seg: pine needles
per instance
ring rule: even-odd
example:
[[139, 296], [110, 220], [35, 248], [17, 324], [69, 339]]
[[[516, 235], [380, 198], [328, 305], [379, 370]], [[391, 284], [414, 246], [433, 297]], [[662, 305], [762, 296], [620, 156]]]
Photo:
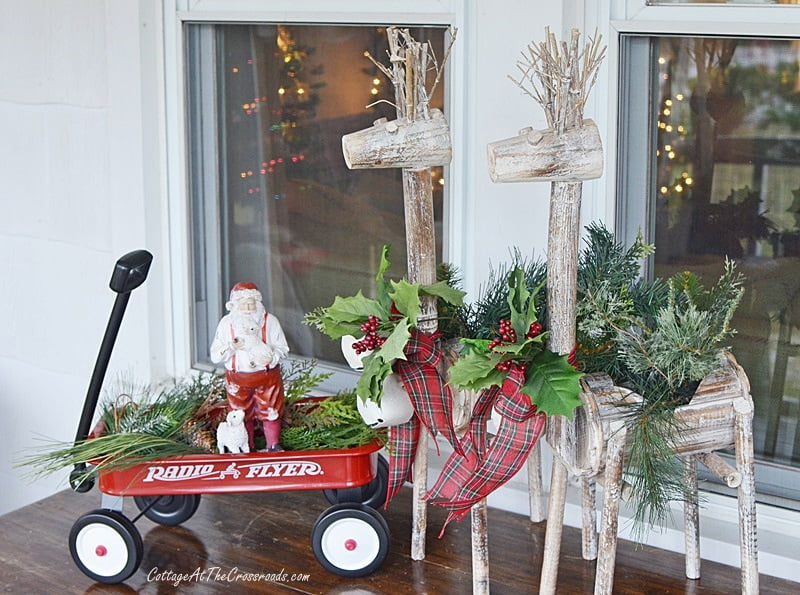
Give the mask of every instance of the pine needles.
[[[576, 317], [577, 359], [583, 372], [607, 372], [617, 385], [631, 390], [643, 398], [629, 406], [628, 442], [630, 446], [625, 472], [632, 486], [635, 500], [634, 525], [640, 538], [650, 527], [662, 525], [669, 516], [670, 502], [687, 499], [682, 479], [682, 466], [674, 454], [674, 445], [685, 429], [673, 415], [675, 408], [689, 402], [701, 380], [719, 369], [722, 352], [735, 332], [730, 322], [743, 294], [743, 279], [731, 261], [726, 261], [722, 274], [715, 284], [707, 288], [696, 275], [686, 271], [666, 280], [644, 281], [641, 277], [641, 262], [656, 250], [639, 237], [628, 247], [616, 241], [613, 234], [600, 224], [592, 224], [587, 229], [586, 245], [580, 256], [577, 277], [578, 295]], [[514, 251], [511, 265], [504, 265], [491, 272], [476, 302], [462, 309], [467, 337], [490, 338], [498, 320], [508, 316], [506, 277], [509, 268], [523, 266], [529, 290], [536, 291], [541, 320], [547, 320], [544, 285], [546, 270], [544, 263], [527, 261]]]
[[[201, 374], [159, 389], [126, 382], [115, 391], [118, 396], [104, 400], [100, 415], [102, 435], [74, 443], [47, 442], [34, 453], [20, 460], [16, 466], [32, 467], [31, 477], [42, 477], [76, 464], [89, 463], [93, 466], [87, 473], [121, 470], [149, 461], [185, 455], [215, 452], [215, 428], [228, 411], [223, 376], [211, 374]], [[376, 433], [365, 425], [358, 414], [354, 397], [336, 397], [319, 402], [314, 411], [301, 400], [330, 373], [315, 373], [316, 360], [287, 363], [282, 371], [286, 398], [286, 416], [283, 423], [297, 423], [300, 427], [289, 430], [289, 445], [298, 448], [347, 448], [367, 443], [376, 437]]]
[[[192, 446], [178, 440], [139, 432], [127, 432], [129, 433], [110, 434], [75, 443], [60, 443], [43, 445], [40, 453], [22, 459], [16, 466], [29, 466], [34, 468], [30, 475], [34, 478], [46, 476], [67, 467], [89, 462], [94, 468], [87, 470], [87, 476], [94, 472], [103, 472], [126, 469], [140, 463], [162, 458], [201, 453], [204, 449]], [[80, 478], [76, 483], [82, 483], [84, 478]]]
[[287, 405], [284, 421], [286, 426], [281, 433], [281, 445], [288, 450], [346, 449], [364, 445], [374, 440], [385, 440], [385, 433], [371, 428], [365, 424], [357, 408], [357, 396], [355, 392], [342, 392], [327, 398], [300, 400]]
[[510, 319], [510, 307], [508, 301], [509, 290], [508, 277], [510, 272], [518, 268], [523, 271], [527, 289], [532, 293], [538, 312], [538, 319], [543, 321], [547, 319], [545, 300], [546, 296], [545, 290], [546, 266], [542, 261], [526, 259], [518, 250], [513, 250], [510, 263], [502, 263], [495, 268], [490, 269], [487, 281], [481, 286], [478, 298], [473, 302], [462, 307], [459, 313], [464, 329], [463, 338], [478, 339], [490, 339], [498, 333], [498, 322], [502, 319]]
[[344, 449], [358, 447], [377, 439], [382, 439], [383, 434], [366, 425], [358, 412], [355, 392], [343, 392], [324, 398], [308, 398], [309, 392], [332, 374], [315, 372], [316, 360], [294, 361], [284, 372], [286, 401], [280, 439], [283, 449], [292, 450]]
[[120, 470], [151, 460], [213, 451], [214, 445], [213, 429], [224, 414], [225, 394], [221, 377], [210, 374], [202, 374], [193, 378], [172, 384], [153, 395], [155, 388], [126, 386], [127, 391], [103, 402], [100, 416], [102, 435], [74, 443], [46, 443], [32, 455], [21, 460], [16, 466], [28, 466], [33, 468], [31, 475], [37, 477], [48, 475], [63, 468], [84, 463], [92, 463], [95, 472]]

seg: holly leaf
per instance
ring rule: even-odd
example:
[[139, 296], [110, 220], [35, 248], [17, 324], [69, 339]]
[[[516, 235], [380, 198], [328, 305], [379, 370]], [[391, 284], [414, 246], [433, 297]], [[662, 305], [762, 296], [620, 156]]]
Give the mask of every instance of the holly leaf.
[[403, 279], [398, 282], [391, 281], [391, 290], [388, 297], [394, 302], [396, 309], [410, 320], [411, 326], [416, 326], [417, 318], [421, 311], [421, 305], [419, 295], [420, 288], [418, 284], [412, 284]]
[[483, 339], [461, 338], [459, 343], [463, 344], [462, 355], [475, 352], [478, 353], [485, 354], [489, 352], [488, 346], [491, 341], [488, 339]]
[[321, 332], [333, 340], [339, 339], [347, 335], [357, 335], [360, 331], [358, 324], [338, 322], [326, 317], [321, 317], [314, 323]]
[[363, 360], [364, 368], [360, 377], [356, 385], [356, 395], [363, 400], [371, 400], [379, 403], [382, 392], [383, 383], [386, 377], [391, 371], [391, 364], [374, 352], [368, 356]]
[[375, 278], [377, 294], [377, 299], [384, 309], [388, 312], [391, 304], [391, 299], [389, 295], [390, 288], [389, 283], [385, 279], [385, 274], [391, 264], [388, 258], [390, 251], [390, 245], [384, 245], [382, 248], [380, 261], [377, 274]]
[[454, 386], [473, 390], [480, 390], [496, 384], [500, 385], [506, 375], [494, 367], [502, 360], [502, 355], [494, 352], [482, 353], [472, 351], [461, 356], [449, 369], [449, 383]]
[[437, 297], [441, 299], [447, 303], [455, 306], [459, 306], [463, 305], [463, 299], [467, 292], [455, 289], [449, 285], [448, 285], [446, 281], [440, 281], [431, 285], [425, 285], [420, 288], [420, 293]]
[[383, 344], [375, 353], [385, 361], [390, 363], [397, 359], [406, 359], [404, 349], [410, 337], [409, 326], [409, 319], [405, 317], [396, 321], [395, 327]]
[[584, 374], [577, 371], [567, 362], [567, 355], [560, 356], [548, 350], [544, 350], [530, 363], [526, 383], [520, 390], [531, 397], [532, 403], [536, 405], [538, 410], [548, 415], [562, 415], [572, 419], [575, 408], [582, 404], [580, 397], [581, 388], [580, 379]]
[[519, 267], [515, 267], [509, 274], [508, 279], [509, 293], [507, 299], [510, 310], [510, 321], [513, 328], [520, 337], [526, 334], [531, 324], [537, 321], [537, 311], [535, 301], [535, 296], [539, 289], [532, 293], [528, 290], [524, 270]]
[[403, 350], [410, 336], [408, 318], [402, 318], [396, 322], [395, 328], [380, 348], [363, 359], [364, 368], [356, 385], [356, 394], [363, 399], [369, 399], [379, 403], [382, 392], [383, 383], [386, 377], [391, 371], [391, 366], [396, 359], [406, 359]]
[[365, 297], [360, 290], [355, 296], [350, 296], [346, 297], [336, 296], [332, 305], [325, 310], [326, 316], [336, 322], [355, 322], [366, 318], [370, 315], [374, 315], [380, 318], [384, 318], [388, 317], [388, 312], [383, 308], [379, 302], [373, 299]]

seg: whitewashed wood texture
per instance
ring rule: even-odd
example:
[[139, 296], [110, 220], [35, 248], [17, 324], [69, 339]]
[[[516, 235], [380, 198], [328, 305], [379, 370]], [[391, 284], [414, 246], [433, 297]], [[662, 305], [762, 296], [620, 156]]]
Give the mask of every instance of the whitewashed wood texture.
[[[725, 354], [720, 372], [705, 378], [688, 404], [676, 408], [675, 415], [682, 430], [673, 450], [684, 461], [684, 477], [692, 493], [685, 503], [686, 578], [696, 579], [700, 577], [699, 514], [697, 495], [696, 463], [700, 462], [732, 487], [738, 487], [740, 546], [742, 577], [742, 593], [753, 595], [759, 592], [752, 431], [753, 404], [747, 376], [731, 354]], [[626, 450], [631, 446], [619, 442], [629, 418], [630, 405], [642, 398], [637, 394], [615, 385], [607, 374], [590, 374], [582, 378], [584, 406], [577, 411], [575, 422], [578, 444], [585, 445], [585, 449], [577, 453], [571, 472], [604, 478], [605, 494], [602, 513], [595, 590], [597, 594], [612, 593], [619, 495], [622, 488], [621, 477]], [[737, 465], [735, 469], [723, 461], [714, 451], [735, 449]]]
[[[406, 233], [408, 281], [425, 285], [436, 283], [435, 235], [431, 167], [448, 164], [452, 154], [449, 128], [442, 112], [430, 108], [430, 99], [440, 79], [455, 38], [454, 31], [448, 49], [440, 64], [435, 61], [428, 44], [415, 41], [407, 29], [388, 27], [389, 67], [369, 58], [391, 81], [394, 88], [397, 119], [391, 122], [380, 120], [368, 129], [347, 135], [342, 140], [343, 152], [348, 165], [353, 168], [373, 168], [396, 167], [402, 168]], [[427, 491], [428, 449], [427, 433], [422, 431], [418, 442], [413, 469], [413, 485], [411, 559], [424, 560], [427, 522], [427, 507], [424, 497]], [[437, 331], [436, 299], [432, 296], [423, 296], [417, 328], [422, 333], [431, 334]], [[437, 73], [429, 89], [426, 76], [431, 68]]]

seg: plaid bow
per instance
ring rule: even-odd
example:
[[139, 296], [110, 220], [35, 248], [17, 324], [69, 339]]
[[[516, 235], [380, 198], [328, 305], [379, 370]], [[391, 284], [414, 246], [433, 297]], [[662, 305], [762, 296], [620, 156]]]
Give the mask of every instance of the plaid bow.
[[390, 428], [389, 435], [389, 482], [385, 507], [410, 477], [420, 433], [421, 425], [434, 437], [441, 432], [460, 456], [463, 452], [453, 426], [452, 405], [453, 398], [451, 390], [441, 377], [436, 367], [442, 359], [442, 353], [439, 345], [441, 337], [440, 332], [428, 336], [412, 329], [410, 338], [404, 350], [407, 360], [398, 360], [395, 364], [395, 370], [411, 400], [415, 413], [411, 420], [401, 425]]
[[[546, 418], [545, 413], [538, 413], [529, 396], [519, 392], [525, 381], [524, 372], [515, 367], [510, 370], [502, 386], [493, 386], [481, 392], [474, 407], [470, 427], [461, 442], [464, 454], [452, 453], [436, 483], [426, 496], [425, 500], [442, 499], [436, 503], [450, 510], [440, 534], [442, 536], [448, 523], [454, 520], [461, 520], [473, 505], [507, 482], [521, 469], [530, 452], [544, 429]], [[496, 407], [502, 418], [498, 433], [486, 450], [486, 424], [491, 414], [492, 407]]]

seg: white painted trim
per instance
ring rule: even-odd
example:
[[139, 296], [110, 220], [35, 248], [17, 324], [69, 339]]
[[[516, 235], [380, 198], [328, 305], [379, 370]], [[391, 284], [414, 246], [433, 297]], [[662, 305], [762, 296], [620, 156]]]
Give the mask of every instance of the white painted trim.
[[[180, 12], [200, 13], [213, 12], [217, 13], [252, 14], [263, 15], [257, 20], [263, 20], [265, 14], [277, 15], [281, 19], [286, 15], [298, 12], [317, 14], [331, 11], [331, 0], [305, 0], [301, 3], [273, 0], [268, 3], [263, 0], [174, 0]], [[462, 0], [405, 0], [402, 4], [392, 0], [347, 0], [336, 7], [338, 12], [361, 14], [381, 14], [385, 15], [408, 14], [452, 13]]]
[[[752, 26], [773, 26], [777, 24], [800, 23], [800, 5], [759, 5], [681, 4], [653, 6], [647, 6], [645, 0], [616, 0], [609, 17], [614, 20], [655, 24], [660, 26], [673, 27], [688, 35], [700, 33], [704, 31], [711, 33], [708, 27], [725, 27], [720, 33], [732, 36], [747, 34], [745, 30]], [[649, 32], [662, 31], [657, 27]], [[796, 30], [788, 35], [797, 35]], [[771, 29], [762, 34], [770, 34]]]
[[610, 23], [617, 31], [625, 33], [638, 33], [652, 35], [680, 35], [684, 36], [701, 35], [723, 35], [727, 37], [748, 36], [778, 38], [782, 37], [793, 38], [800, 36], [800, 9], [793, 20], [786, 20], [779, 22], [748, 21], [740, 22], [718, 20], [710, 22], [699, 20], [684, 21], [672, 20], [615, 20]]
[[172, 318], [173, 371], [177, 376], [191, 368], [191, 312], [192, 302], [190, 293], [191, 283], [190, 239], [187, 194], [187, 186], [184, 83], [183, 24], [177, 17], [174, 0], [165, 0], [163, 17], [164, 27], [164, 55], [166, 122], [166, 144], [168, 204], [170, 291]]
[[473, 123], [475, 111], [473, 107], [474, 97], [468, 91], [468, 81], [475, 81], [474, 66], [476, 62], [474, 55], [467, 55], [467, 51], [476, 53], [474, 9], [467, 0], [459, 0], [453, 3], [454, 12], [451, 16], [451, 23], [458, 30], [455, 44], [452, 49], [447, 68], [448, 83], [446, 100], [453, 152], [452, 162], [445, 169], [445, 205], [443, 241], [443, 260], [462, 267], [467, 258], [466, 230], [470, 214], [470, 205], [474, 204], [475, 185], [470, 178], [476, 174], [464, 164], [474, 163], [473, 156], [477, 149], [471, 132], [476, 129]]
[[[448, 24], [453, 13], [426, 13], [376, 12], [374, 8], [370, 12], [344, 11], [331, 12], [327, 11], [318, 12], [306, 10], [237, 12], [233, 11], [207, 12], [178, 12], [177, 17], [184, 22], [197, 22], [260, 23], [335, 24], [372, 24], [425, 25]], [[364, 14], [373, 14], [381, 16], [379, 21], [370, 17], [364, 18]]]

